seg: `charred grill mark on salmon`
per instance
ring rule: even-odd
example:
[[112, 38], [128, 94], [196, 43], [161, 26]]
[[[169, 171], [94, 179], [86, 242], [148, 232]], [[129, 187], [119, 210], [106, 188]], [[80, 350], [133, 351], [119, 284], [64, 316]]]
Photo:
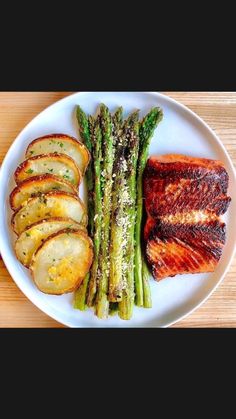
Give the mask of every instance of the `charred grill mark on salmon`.
[[225, 241], [226, 233], [225, 225], [221, 220], [219, 216], [227, 211], [231, 198], [227, 196], [228, 182], [228, 175], [221, 162], [207, 159], [191, 158], [181, 155], [167, 155], [158, 157], [151, 157], [148, 161], [144, 176], [144, 194], [146, 211], [148, 215], [144, 231], [147, 258], [150, 265], [155, 279], [159, 280], [168, 276], [187, 273], [209, 272], [214, 270], [221, 256]]

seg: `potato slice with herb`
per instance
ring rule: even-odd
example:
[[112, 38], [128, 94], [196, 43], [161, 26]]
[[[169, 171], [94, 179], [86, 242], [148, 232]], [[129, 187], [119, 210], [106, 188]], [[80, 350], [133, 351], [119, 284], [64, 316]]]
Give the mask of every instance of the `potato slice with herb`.
[[39, 290], [47, 294], [61, 295], [62, 294], [74, 291], [81, 283], [89, 270], [93, 259], [93, 245], [91, 240], [85, 233], [80, 230], [76, 231], [69, 231], [65, 230], [54, 234], [47, 238], [33, 256], [30, 268], [35, 283]]
[[73, 194], [77, 196], [77, 190], [69, 181], [63, 180], [59, 177], [54, 175], [46, 174], [38, 176], [34, 176], [21, 182], [19, 185], [14, 188], [10, 195], [10, 205], [13, 211], [15, 211], [28, 199], [43, 193], [47, 193], [51, 191], [58, 191], [67, 192]]
[[26, 151], [26, 159], [44, 153], [63, 153], [73, 158], [80, 170], [83, 175], [88, 165], [90, 158], [90, 154], [85, 145], [80, 142], [73, 137], [63, 134], [51, 134], [36, 139], [30, 143]]
[[50, 154], [42, 154], [28, 159], [19, 165], [14, 174], [15, 180], [17, 184], [31, 177], [41, 175], [46, 173], [55, 175], [60, 177], [64, 180], [71, 182], [75, 186], [79, 186], [81, 179], [81, 174], [80, 170], [72, 158], [64, 154], [57, 154], [54, 153]]
[[50, 192], [40, 196], [28, 199], [20, 209], [13, 214], [12, 219], [12, 227], [15, 233], [18, 235], [24, 231], [29, 226], [38, 221], [45, 219], [57, 217], [68, 217], [85, 226], [87, 225], [87, 217], [85, 207], [80, 198], [65, 192]]
[[35, 223], [22, 232], [16, 241], [15, 245], [15, 249], [16, 255], [18, 259], [24, 266], [29, 267], [33, 255], [42, 243], [44, 241], [51, 235], [61, 230], [66, 229], [68, 230], [68, 232], [72, 229], [80, 229], [86, 233], [86, 228], [73, 220], [69, 218], [63, 218], [57, 217], [48, 219]]

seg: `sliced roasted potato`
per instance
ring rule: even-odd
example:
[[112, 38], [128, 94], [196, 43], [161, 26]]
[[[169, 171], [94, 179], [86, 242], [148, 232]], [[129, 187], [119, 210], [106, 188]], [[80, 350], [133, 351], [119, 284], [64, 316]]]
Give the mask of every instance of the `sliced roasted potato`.
[[33, 255], [42, 243], [46, 239], [51, 235], [59, 231], [67, 228], [68, 232], [72, 229], [80, 229], [86, 233], [86, 228], [73, 220], [69, 218], [61, 218], [57, 217], [48, 219], [35, 223], [22, 232], [16, 241], [15, 245], [15, 249], [16, 255], [18, 259], [24, 266], [29, 267]]
[[19, 165], [14, 174], [16, 183], [18, 184], [28, 178], [35, 176], [41, 175], [46, 173], [53, 174], [60, 177], [64, 180], [71, 182], [73, 185], [78, 186], [81, 180], [81, 174], [80, 170], [72, 158], [64, 154], [57, 154], [53, 153], [51, 154], [42, 154], [28, 159]]
[[20, 234], [29, 226], [38, 221], [45, 219], [56, 217], [65, 217], [70, 218], [79, 223], [85, 226], [87, 225], [87, 217], [85, 207], [81, 200], [76, 196], [63, 192], [51, 192], [39, 196], [28, 199], [21, 208], [12, 215], [12, 227], [16, 234]]
[[26, 159], [43, 153], [64, 153], [73, 158], [81, 171], [83, 175], [85, 171], [90, 159], [90, 154], [86, 147], [80, 142], [74, 138], [67, 135], [61, 134], [53, 134], [38, 138], [31, 142], [28, 147], [26, 151]]
[[93, 257], [93, 245], [91, 240], [83, 231], [73, 231], [69, 232], [66, 230], [54, 234], [47, 239], [38, 249], [34, 255], [30, 267], [34, 281], [39, 290], [45, 293], [58, 295], [74, 291], [79, 286], [90, 269]]
[[69, 182], [64, 180], [57, 176], [48, 174], [38, 176], [34, 176], [21, 182], [19, 185], [14, 188], [10, 195], [10, 204], [11, 208], [15, 211], [28, 199], [32, 197], [36, 196], [40, 194], [58, 190], [58, 191], [67, 192], [72, 194], [77, 195], [77, 191], [75, 187]]

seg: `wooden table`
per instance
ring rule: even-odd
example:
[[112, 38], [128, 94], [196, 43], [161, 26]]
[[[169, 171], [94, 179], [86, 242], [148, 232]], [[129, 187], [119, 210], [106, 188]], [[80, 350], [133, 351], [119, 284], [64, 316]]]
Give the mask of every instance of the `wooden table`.
[[[168, 95], [186, 105], [206, 121], [221, 139], [235, 165], [236, 165], [236, 93], [211, 93], [199, 92], [195, 93], [183, 92], [167, 92]], [[70, 94], [70, 92], [62, 92], [6, 93], [0, 92], [0, 162], [2, 161], [10, 145], [18, 134], [31, 119], [46, 107], [58, 100]], [[236, 256], [223, 282], [208, 300], [198, 309], [184, 320], [177, 323], [174, 327], [236, 327]], [[0, 260], [0, 327], [63, 327], [38, 309], [21, 293], [8, 273], [2, 260]]]

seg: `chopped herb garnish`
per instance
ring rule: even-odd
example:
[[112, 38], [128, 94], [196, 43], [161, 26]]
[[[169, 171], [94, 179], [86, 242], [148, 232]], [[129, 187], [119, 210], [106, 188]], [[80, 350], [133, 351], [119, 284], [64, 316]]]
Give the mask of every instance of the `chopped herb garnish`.
[[53, 262], [55, 262], [55, 259], [53, 259]]
[[26, 236], [29, 237], [30, 237], [30, 233], [26, 232]]
[[31, 155], [34, 154], [34, 150], [31, 150], [30, 153]]
[[39, 196], [39, 202], [45, 204], [47, 204], [47, 199], [44, 194], [43, 194]]
[[62, 142], [58, 142], [58, 144], [59, 144], [62, 149], [63, 147], [64, 146]]
[[25, 173], [30, 174], [34, 173], [33, 172], [33, 170], [31, 168], [26, 171], [25, 172]]
[[24, 255], [26, 256], [26, 253], [24, 251], [23, 254]]
[[71, 178], [69, 178], [71, 177], [67, 175], [63, 175], [63, 178], [72, 182]]

